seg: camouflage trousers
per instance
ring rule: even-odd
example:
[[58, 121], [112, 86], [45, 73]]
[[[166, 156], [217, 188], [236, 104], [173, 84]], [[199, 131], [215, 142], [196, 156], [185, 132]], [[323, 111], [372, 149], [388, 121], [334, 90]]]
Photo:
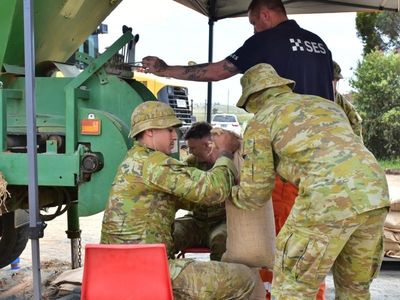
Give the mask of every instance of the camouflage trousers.
[[175, 220], [174, 225], [174, 230], [173, 234], [175, 249], [175, 253], [190, 247], [206, 247], [210, 248], [210, 260], [220, 261], [223, 254], [226, 250], [226, 246], [227, 228], [225, 219], [222, 221], [212, 222], [202, 221], [190, 216], [184, 216]]
[[373, 279], [378, 275], [383, 255], [383, 226], [388, 209], [384, 208], [374, 210], [337, 222], [309, 226], [295, 222], [297, 221], [289, 218], [277, 237], [272, 290], [273, 299], [314, 299], [320, 284], [331, 269], [335, 286], [335, 299], [347, 300], [370, 299], [369, 287]]
[[[176, 278], [172, 280], [172, 286], [175, 300], [199, 300], [246, 299], [250, 299], [255, 283], [254, 273], [245, 265], [233, 263], [226, 263], [211, 261], [204, 262], [200, 261], [192, 261], [186, 265]], [[175, 262], [171, 259], [170, 264]], [[181, 259], [176, 260], [180, 261]]]

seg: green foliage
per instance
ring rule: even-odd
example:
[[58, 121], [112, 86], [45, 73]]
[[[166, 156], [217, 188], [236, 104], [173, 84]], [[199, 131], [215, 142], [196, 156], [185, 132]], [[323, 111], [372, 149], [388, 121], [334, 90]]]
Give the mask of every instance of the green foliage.
[[388, 54], [378, 51], [374, 51], [364, 57], [363, 61], [359, 63], [355, 71], [354, 77], [350, 83], [359, 93], [354, 94], [354, 101], [363, 119], [363, 126], [364, 130], [363, 135], [366, 146], [379, 158], [391, 158], [400, 156], [400, 58], [398, 54], [392, 53]]
[[383, 42], [375, 27], [378, 14], [376, 13], [366, 13], [360, 12], [362, 13], [357, 13], [356, 22], [357, 36], [361, 39], [364, 46], [364, 54], [366, 54], [377, 48], [378, 49], [382, 49]]
[[400, 170], [400, 158], [396, 158], [392, 159], [384, 160], [379, 160], [379, 163], [382, 168], [386, 170], [390, 169], [391, 170]]
[[357, 36], [362, 40], [364, 47], [364, 55], [365, 55], [375, 50], [389, 51], [400, 47], [400, 13], [386, 11], [377, 13], [376, 12], [368, 13], [363, 12], [357, 13], [356, 22]]

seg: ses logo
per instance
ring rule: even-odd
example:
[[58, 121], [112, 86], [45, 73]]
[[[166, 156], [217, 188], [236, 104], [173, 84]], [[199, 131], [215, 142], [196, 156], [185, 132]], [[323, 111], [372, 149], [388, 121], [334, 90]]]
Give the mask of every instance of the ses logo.
[[313, 42], [307, 41], [303, 41], [300, 39], [289, 38], [292, 47], [292, 51], [306, 51], [312, 53], [322, 54], [326, 54], [327, 52], [322, 43]]

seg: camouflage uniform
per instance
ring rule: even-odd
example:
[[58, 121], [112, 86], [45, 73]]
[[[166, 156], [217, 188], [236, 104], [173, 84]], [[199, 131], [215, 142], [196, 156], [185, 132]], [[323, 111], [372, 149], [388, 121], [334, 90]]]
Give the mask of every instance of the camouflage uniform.
[[341, 95], [340, 93], [336, 91], [335, 96], [334, 102], [338, 104], [343, 110], [346, 114], [354, 133], [360, 137], [362, 140], [362, 119], [351, 102], [347, 100], [345, 96]]
[[[346, 114], [352, 128], [355, 134], [359, 136], [362, 140], [362, 119], [351, 102], [344, 96], [340, 94], [336, 89], [335, 91], [335, 95], [334, 102], [341, 106], [343, 110]], [[334, 60], [333, 64], [334, 68], [334, 75], [333, 77], [335, 81], [338, 81], [343, 78], [340, 67]]]
[[[176, 219], [174, 225], [174, 231], [173, 235], [174, 239], [176, 253], [189, 247], [206, 247], [210, 248], [210, 259], [213, 260], [220, 261], [222, 256], [226, 249], [226, 238], [227, 234], [225, 203], [209, 206], [201, 205], [190, 203], [183, 203], [183, 208], [192, 212], [182, 217]], [[206, 171], [212, 168], [212, 164], [200, 162], [192, 154], [186, 159], [186, 163], [190, 166]]]
[[237, 105], [255, 114], [244, 131], [243, 146], [244, 160], [240, 176], [240, 186], [233, 186], [232, 199], [236, 206], [245, 209], [255, 209], [270, 199], [276, 174], [297, 186], [299, 193], [288, 219], [277, 237], [272, 293], [276, 299], [313, 299], [321, 282], [332, 267], [337, 299], [368, 299], [370, 283], [379, 270], [382, 257], [382, 234], [383, 224], [389, 204], [388, 191], [385, 175], [374, 157], [354, 134], [342, 109], [332, 102], [316, 96], [295, 94], [291, 90], [294, 82], [278, 76], [270, 65], [260, 64], [248, 70], [241, 80], [243, 94]]
[[[210, 293], [226, 295], [235, 299], [247, 299], [254, 286], [251, 270], [244, 265], [223, 263], [213, 264], [185, 259], [174, 260], [172, 229], [176, 211], [176, 203], [181, 199], [196, 203], [212, 204], [224, 202], [229, 195], [235, 175], [235, 169], [231, 160], [225, 157], [218, 158], [212, 170], [208, 172], [189, 167], [184, 163], [170, 157], [162, 152], [153, 150], [135, 141], [118, 170], [112, 186], [102, 225], [101, 243], [110, 244], [139, 243], [165, 243], [170, 259], [169, 267], [175, 299], [210, 299]], [[130, 136], [134, 137], [145, 129], [158, 128], [167, 128], [180, 124], [173, 111], [169, 106], [159, 102], [149, 101], [138, 106], [132, 114], [132, 125]], [[210, 273], [215, 275], [211, 277], [207, 277]]]

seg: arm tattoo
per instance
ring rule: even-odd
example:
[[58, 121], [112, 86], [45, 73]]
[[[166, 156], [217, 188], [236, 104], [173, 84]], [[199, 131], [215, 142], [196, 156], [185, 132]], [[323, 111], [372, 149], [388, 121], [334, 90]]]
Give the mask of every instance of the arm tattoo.
[[192, 80], [201, 80], [203, 79], [205, 74], [206, 74], [206, 67], [207, 67], [211, 64], [209, 63], [202, 63], [204, 64], [199, 64], [191, 66], [184, 67], [183, 72], [187, 78], [187, 79]]
[[166, 70], [167, 66], [165, 62], [162, 60], [159, 59], [155, 62], [154, 67], [156, 71], [157, 69], [157, 73], [158, 72], [162, 71], [161, 72]]
[[228, 71], [230, 74], [234, 75], [238, 73], [238, 70], [236, 66], [230, 62], [229, 61], [225, 61], [223, 65], [224, 70]]

